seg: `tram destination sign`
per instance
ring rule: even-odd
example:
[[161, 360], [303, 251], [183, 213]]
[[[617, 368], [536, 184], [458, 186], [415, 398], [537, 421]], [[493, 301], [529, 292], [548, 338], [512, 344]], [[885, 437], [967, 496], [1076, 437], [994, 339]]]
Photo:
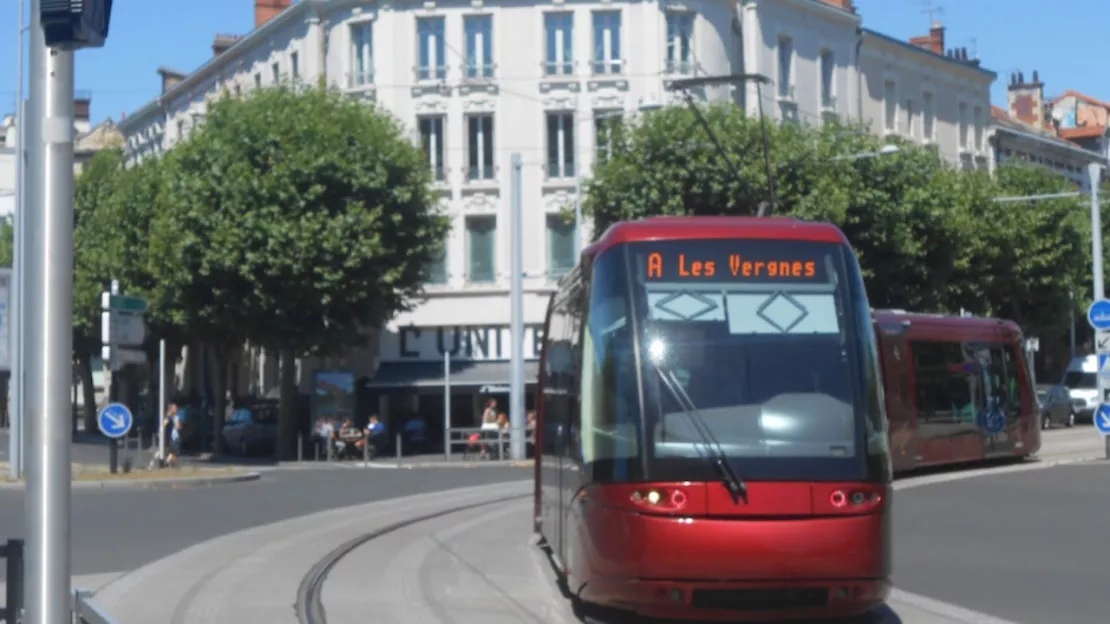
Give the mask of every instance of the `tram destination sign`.
[[739, 252], [717, 245], [706, 245], [701, 247], [653, 251], [649, 245], [638, 256], [640, 274], [650, 281], [680, 282], [685, 281], [793, 282], [801, 283], [810, 282], [823, 283], [828, 281], [824, 254], [813, 250], [790, 247], [777, 253], [762, 250], [758, 254]]

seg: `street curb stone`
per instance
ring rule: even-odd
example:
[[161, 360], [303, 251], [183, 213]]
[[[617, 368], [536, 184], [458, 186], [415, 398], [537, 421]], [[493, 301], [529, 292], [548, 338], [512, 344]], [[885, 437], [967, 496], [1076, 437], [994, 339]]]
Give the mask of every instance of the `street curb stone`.
[[[258, 481], [261, 477], [260, 472], [247, 472], [238, 474], [226, 475], [214, 475], [191, 477], [183, 477], [160, 479], [137, 479], [113, 481], [109, 480], [87, 481], [72, 481], [71, 490], [109, 490], [132, 489], [170, 489], [190, 487], [196, 487]], [[25, 488], [25, 482], [7, 483], [0, 483], [0, 490], [20, 490]]]

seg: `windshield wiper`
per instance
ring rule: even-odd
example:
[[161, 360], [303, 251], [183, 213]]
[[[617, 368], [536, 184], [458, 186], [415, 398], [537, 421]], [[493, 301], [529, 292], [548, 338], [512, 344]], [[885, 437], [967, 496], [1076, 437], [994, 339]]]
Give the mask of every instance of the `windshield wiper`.
[[702, 444], [711, 455], [707, 458], [721, 477], [724, 484], [735, 504], [748, 502], [746, 485], [728, 462], [727, 457], [720, 444], [704, 421], [687, 393], [672, 372], [656, 364], [656, 369], [665, 385], [692, 424], [694, 429], [702, 439]]

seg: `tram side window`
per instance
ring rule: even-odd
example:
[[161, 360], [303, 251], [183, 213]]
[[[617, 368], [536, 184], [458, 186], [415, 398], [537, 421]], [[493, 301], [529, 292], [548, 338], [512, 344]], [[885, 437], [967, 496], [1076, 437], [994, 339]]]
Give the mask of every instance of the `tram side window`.
[[953, 342], [914, 341], [911, 345], [913, 355], [918, 421], [924, 424], [973, 423], [977, 412], [976, 399], [977, 391], [975, 378], [964, 369], [966, 361], [961, 344]]
[[1021, 396], [1020, 383], [1021, 377], [1020, 368], [1025, 362], [1018, 358], [1014, 345], [1003, 345], [997, 352], [1003, 363], [1005, 378], [1005, 395], [1008, 401], [1008, 413], [1015, 416], [1020, 414], [1022, 401]]
[[[624, 286], [623, 254], [611, 252], [600, 257], [595, 268], [587, 320], [582, 335], [581, 405], [583, 461], [594, 464], [595, 478], [628, 479], [633, 462], [625, 461], [639, 456], [640, 440], [638, 383], [628, 303]], [[612, 474], [606, 474], [611, 466]]]
[[545, 354], [545, 373], [543, 393], [544, 413], [543, 453], [547, 455], [561, 455], [565, 446], [564, 437], [568, 419], [569, 399], [568, 392], [572, 375], [574, 355], [569, 343], [565, 341], [566, 328], [569, 321], [564, 304], [556, 294], [547, 330], [548, 343]]

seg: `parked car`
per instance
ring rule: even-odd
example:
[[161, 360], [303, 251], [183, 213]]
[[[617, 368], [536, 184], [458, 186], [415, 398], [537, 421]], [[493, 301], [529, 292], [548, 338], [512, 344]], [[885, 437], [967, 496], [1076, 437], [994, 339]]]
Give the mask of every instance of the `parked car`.
[[1067, 386], [1062, 385], [1037, 385], [1037, 396], [1042, 418], [1042, 429], [1048, 429], [1054, 424], [1061, 424], [1069, 428], [1075, 426], [1076, 412]]
[[245, 456], [257, 453], [268, 455], [274, 452], [277, 435], [278, 405], [258, 404], [253, 406], [236, 408], [227, 420], [222, 431], [225, 447], [229, 450]]

